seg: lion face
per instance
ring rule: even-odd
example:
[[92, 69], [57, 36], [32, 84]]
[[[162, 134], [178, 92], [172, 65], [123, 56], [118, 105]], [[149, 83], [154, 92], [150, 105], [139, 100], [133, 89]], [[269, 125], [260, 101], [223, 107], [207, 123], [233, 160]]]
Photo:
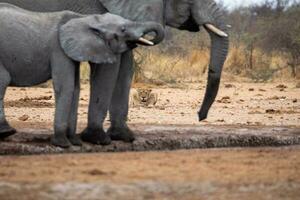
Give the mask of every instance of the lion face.
[[137, 89], [138, 96], [141, 102], [145, 102], [143, 103], [147, 102], [150, 97], [150, 95], [152, 91], [151, 89]]

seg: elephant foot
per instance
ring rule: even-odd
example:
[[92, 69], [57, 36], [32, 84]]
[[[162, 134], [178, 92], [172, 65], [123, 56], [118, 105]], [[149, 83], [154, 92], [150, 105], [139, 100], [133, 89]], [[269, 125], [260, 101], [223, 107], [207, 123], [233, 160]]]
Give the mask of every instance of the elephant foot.
[[71, 144], [75, 146], [82, 146], [82, 142], [79, 136], [75, 134], [71, 135], [69, 135], [68, 138]]
[[71, 144], [66, 136], [64, 135], [60, 136], [62, 135], [57, 136], [59, 135], [54, 135], [51, 139], [51, 144], [58, 147], [64, 148], [68, 148], [72, 145]]
[[110, 127], [107, 132], [112, 140], [116, 140], [123, 141], [128, 143], [132, 143], [135, 139], [135, 134], [127, 127], [119, 128], [121, 127]]
[[93, 129], [87, 128], [82, 132], [81, 137], [81, 139], [86, 142], [93, 144], [102, 145], [107, 145], [111, 144], [111, 138], [107, 135], [103, 129]]
[[0, 139], [3, 139], [12, 135], [16, 133], [17, 132], [16, 129], [12, 128], [7, 122], [2, 122], [4, 123], [0, 123]]

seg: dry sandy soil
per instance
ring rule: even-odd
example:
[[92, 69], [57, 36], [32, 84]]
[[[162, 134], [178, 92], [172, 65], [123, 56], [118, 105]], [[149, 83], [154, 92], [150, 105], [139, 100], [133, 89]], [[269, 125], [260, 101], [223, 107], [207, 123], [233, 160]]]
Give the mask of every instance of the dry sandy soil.
[[[158, 93], [158, 101], [156, 105], [152, 107], [136, 107], [130, 108], [129, 123], [136, 124], [190, 124], [197, 125], [212, 124], [255, 125], [295, 126], [300, 126], [300, 88], [296, 88], [294, 83], [287, 84], [273, 83], [262, 83], [258, 84], [248, 83], [223, 83], [216, 101], [212, 108], [206, 121], [199, 123], [197, 120], [197, 112], [204, 95], [205, 83], [188, 84], [185, 89], [165, 88], [153, 88], [153, 92]], [[51, 88], [9, 88], [6, 95], [6, 114], [9, 121], [17, 126], [19, 122], [51, 124], [53, 120], [54, 104], [54, 100], [53, 93]], [[82, 85], [79, 113], [79, 123], [85, 124], [87, 117], [87, 110], [89, 91], [88, 85]]]
[[[0, 156], [0, 199], [273, 199], [300, 199], [300, 146], [280, 148], [265, 148], [196, 150], [165, 152], [159, 152], [83, 154], [47, 155], [33, 156]], [[157, 88], [152, 89], [158, 94], [158, 103], [152, 107], [135, 107], [130, 109], [129, 124], [195, 124], [199, 125], [214, 124], [242, 126], [247, 125], [256, 125], [300, 127], [300, 88], [296, 88], [294, 83], [283, 84], [277, 83], [256, 84], [250, 83], [223, 83], [217, 101], [214, 105], [207, 120], [201, 123], [197, 122], [197, 112], [200, 101], [203, 97], [205, 84], [189, 84], [185, 89]], [[7, 118], [16, 128], [51, 128], [54, 108], [52, 88], [10, 88], [7, 92], [5, 101]], [[82, 86], [79, 116], [80, 128], [84, 127], [87, 118], [88, 86]]]

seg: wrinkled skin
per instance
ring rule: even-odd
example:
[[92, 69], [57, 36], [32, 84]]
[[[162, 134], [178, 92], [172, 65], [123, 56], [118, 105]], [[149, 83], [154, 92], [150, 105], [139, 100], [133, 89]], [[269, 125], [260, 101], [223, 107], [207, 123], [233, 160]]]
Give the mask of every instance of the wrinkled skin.
[[[77, 110], [78, 104], [80, 79], [79, 74], [79, 64], [83, 61], [89, 61], [101, 65], [105, 65], [108, 69], [105, 70], [106, 75], [111, 77], [110, 79], [100, 80], [98, 84], [106, 86], [115, 85], [118, 75], [120, 59], [120, 54], [129, 50], [129, 46], [135, 44], [141, 36], [153, 31], [159, 32], [164, 30], [159, 24], [151, 22], [139, 23], [130, 21], [119, 16], [110, 14], [96, 15], [83, 15], [68, 11], [45, 13], [38, 13], [25, 10], [10, 4], [0, 3], [0, 100], [1, 98], [0, 107], [0, 134], [6, 136], [16, 131], [6, 121], [4, 113], [3, 102], [5, 91], [8, 86], [15, 86], [19, 87], [36, 85], [45, 82], [51, 78], [53, 79], [56, 103], [55, 118], [54, 128], [55, 132], [52, 142], [55, 146], [68, 147], [71, 145], [81, 145], [81, 141], [76, 135]], [[103, 142], [109, 143], [111, 138], [107, 137], [102, 139]], [[110, 101], [100, 103], [108, 106]]]
[[[67, 9], [81, 13], [90, 14], [108, 12], [122, 16], [135, 21], [153, 21], [182, 30], [186, 30], [194, 32], [198, 32], [200, 27], [208, 23], [212, 24], [226, 33], [226, 26], [224, 23], [223, 14], [213, 0], [63, 0], [0, 0], [13, 3], [28, 9], [40, 11], [54, 11]], [[132, 52], [129, 51], [121, 55], [121, 65], [117, 83], [114, 89], [112, 100], [110, 106], [110, 110], [111, 126], [108, 131], [112, 138], [129, 142], [134, 141], [134, 135], [128, 127], [126, 123], [128, 112], [129, 89], [133, 74], [133, 59]], [[218, 92], [223, 65], [228, 52], [228, 38], [218, 36], [210, 30], [206, 29], [210, 35], [212, 44], [207, 87], [206, 92], [202, 106], [199, 112], [199, 121], [206, 118], [209, 110], [215, 99]], [[91, 81], [91, 100], [89, 106], [88, 126], [85, 130], [83, 135], [86, 136], [83, 140], [94, 143], [99, 143], [104, 134], [102, 126], [103, 121], [106, 115], [106, 111], [102, 110], [98, 100], [107, 98], [102, 91], [103, 87], [98, 85], [100, 80], [107, 76], [104, 69], [100, 67], [92, 68]]]

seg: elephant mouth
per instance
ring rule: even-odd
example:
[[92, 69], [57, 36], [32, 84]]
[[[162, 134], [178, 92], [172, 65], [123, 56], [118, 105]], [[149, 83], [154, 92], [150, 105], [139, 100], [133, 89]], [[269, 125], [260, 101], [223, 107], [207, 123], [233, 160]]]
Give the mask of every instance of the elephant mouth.
[[138, 38], [139, 39], [135, 42], [138, 44], [149, 46], [154, 46], [154, 42], [152, 42], [154, 39], [155, 38], [155, 34], [151, 32], [144, 34]]
[[141, 36], [138, 38], [132, 41], [128, 41], [127, 44], [128, 47], [132, 49], [137, 47], [138, 45], [147, 46], [153, 46], [155, 45], [154, 42], [150, 41], [152, 40], [148, 38], [152, 36], [142, 35], [144, 36]]
[[180, 24], [182, 25], [177, 28], [180, 30], [186, 30], [192, 32], [198, 32], [200, 31], [200, 27], [197, 23], [196, 21], [192, 16], [191, 14], [188, 19], [182, 24]]

